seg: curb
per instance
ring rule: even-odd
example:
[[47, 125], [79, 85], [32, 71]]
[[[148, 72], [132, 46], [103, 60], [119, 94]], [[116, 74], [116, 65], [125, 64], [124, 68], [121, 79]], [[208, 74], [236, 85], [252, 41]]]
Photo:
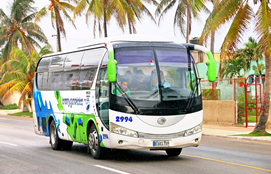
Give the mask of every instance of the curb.
[[204, 136], [211, 136], [216, 137], [229, 138], [234, 139], [245, 140], [262, 142], [271, 143], [271, 137], [270, 140], [256, 139], [254, 138], [256, 137], [250, 138], [242, 136], [229, 136], [219, 135], [205, 134], [201, 134]]

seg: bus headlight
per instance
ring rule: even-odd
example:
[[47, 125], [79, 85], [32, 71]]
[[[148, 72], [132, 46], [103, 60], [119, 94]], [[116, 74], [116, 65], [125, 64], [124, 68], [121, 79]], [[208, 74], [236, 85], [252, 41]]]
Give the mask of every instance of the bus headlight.
[[202, 124], [200, 124], [192, 128], [185, 131], [184, 136], [187, 136], [192, 135], [198, 133], [202, 131]]
[[130, 130], [122, 127], [113, 123], [109, 123], [111, 124], [110, 126], [110, 130], [111, 132], [119, 134], [128, 136], [138, 138], [138, 133], [135, 131]]

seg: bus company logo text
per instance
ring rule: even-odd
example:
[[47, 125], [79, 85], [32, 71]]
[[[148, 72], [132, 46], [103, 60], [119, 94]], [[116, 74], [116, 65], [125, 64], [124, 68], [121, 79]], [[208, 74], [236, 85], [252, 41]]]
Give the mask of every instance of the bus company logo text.
[[82, 106], [83, 104], [84, 99], [82, 98], [62, 98], [62, 105], [68, 105], [68, 107], [72, 108], [72, 106], [77, 105]]

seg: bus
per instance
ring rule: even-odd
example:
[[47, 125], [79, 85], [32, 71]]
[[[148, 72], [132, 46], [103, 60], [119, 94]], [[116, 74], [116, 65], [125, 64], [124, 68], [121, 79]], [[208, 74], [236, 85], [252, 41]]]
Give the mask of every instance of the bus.
[[150, 36], [132, 35], [121, 36], [96, 40], [80, 46], [72, 51], [55, 53], [46, 55], [39, 60], [35, 72], [33, 92], [34, 108], [33, 116], [35, 133], [40, 135], [49, 136], [51, 146], [53, 150], [71, 149], [74, 141], [88, 145], [88, 150], [95, 159], [103, 158], [108, 149], [139, 149], [164, 150], [170, 156], [178, 156], [184, 147], [198, 146], [201, 140], [202, 123], [203, 119], [202, 100], [200, 85], [200, 80], [196, 65], [190, 51], [195, 50], [206, 52], [208, 59], [207, 63], [208, 69], [208, 81], [216, 81], [216, 65], [211, 52], [203, 46], [190, 44], [178, 44], [163, 38]]

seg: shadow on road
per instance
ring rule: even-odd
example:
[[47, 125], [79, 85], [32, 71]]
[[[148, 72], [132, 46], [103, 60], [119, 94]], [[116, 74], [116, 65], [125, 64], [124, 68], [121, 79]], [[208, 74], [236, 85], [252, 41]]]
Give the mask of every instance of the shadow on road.
[[[162, 161], [171, 161], [190, 160], [182, 156], [172, 157], [167, 156], [166, 152], [161, 150], [161, 151], [140, 150], [115, 150], [105, 149], [105, 155], [103, 159], [104, 160], [116, 161], [125, 162], [136, 162], [141, 161], [139, 162]], [[78, 154], [92, 158], [91, 154], [88, 154], [87, 151], [87, 147], [86, 145], [78, 144], [74, 144], [72, 148], [73, 149], [69, 151], [72, 153]]]

